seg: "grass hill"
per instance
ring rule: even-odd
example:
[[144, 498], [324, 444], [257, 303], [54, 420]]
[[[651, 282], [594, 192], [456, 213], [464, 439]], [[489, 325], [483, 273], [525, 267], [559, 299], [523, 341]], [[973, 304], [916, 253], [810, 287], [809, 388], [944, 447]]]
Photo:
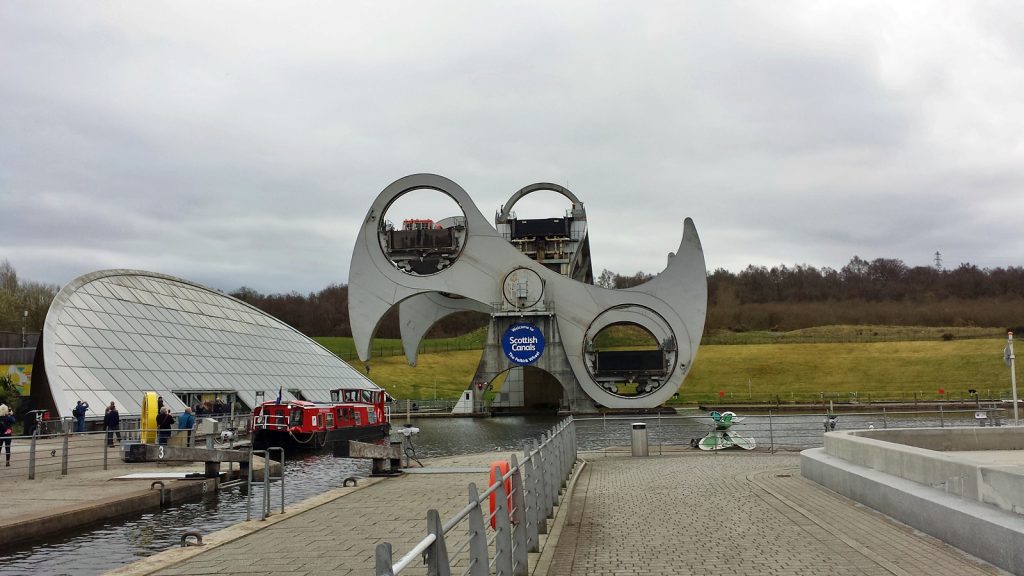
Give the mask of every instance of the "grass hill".
[[[1002, 357], [1006, 339], [1002, 329], [863, 326], [835, 326], [783, 332], [712, 333], [701, 346], [692, 369], [672, 405], [716, 401], [722, 394], [731, 401], [815, 402], [824, 399], [848, 400], [853, 394], [860, 400], [927, 400], [968, 397], [967, 390], [976, 388], [983, 397], [1008, 396], [1011, 377]], [[479, 331], [464, 337], [425, 342], [416, 367], [408, 367], [402, 355], [378, 356], [377, 352], [400, 351], [399, 341], [375, 341], [369, 377], [399, 399], [456, 399], [474, 375], [485, 334]], [[316, 339], [361, 370], [364, 365], [354, 358], [350, 338]], [[614, 344], [626, 347], [641, 344], [625, 334]]]

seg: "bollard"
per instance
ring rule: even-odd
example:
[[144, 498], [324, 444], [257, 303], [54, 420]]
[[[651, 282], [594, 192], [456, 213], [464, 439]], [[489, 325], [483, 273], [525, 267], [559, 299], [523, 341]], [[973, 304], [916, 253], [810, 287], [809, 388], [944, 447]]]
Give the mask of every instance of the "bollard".
[[648, 435], [646, 425], [646, 423], [640, 422], [632, 423], [632, 457], [649, 456], [648, 443]]
[[65, 477], [68, 473], [68, 452], [70, 432], [66, 432], [63, 437], [62, 453], [61, 466], [61, 475]]
[[36, 449], [38, 434], [38, 430], [36, 430], [31, 437], [29, 459], [29, 473], [28, 480], [35, 480], [36, 456]]

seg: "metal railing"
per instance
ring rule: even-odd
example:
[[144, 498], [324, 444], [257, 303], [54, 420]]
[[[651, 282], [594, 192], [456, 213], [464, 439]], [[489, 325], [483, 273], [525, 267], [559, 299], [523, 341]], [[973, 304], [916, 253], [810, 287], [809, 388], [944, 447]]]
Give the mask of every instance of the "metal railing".
[[252, 419], [253, 428], [272, 429], [287, 429], [290, 418], [288, 414], [268, 414], [264, 412]]
[[[251, 512], [252, 490], [255, 484], [262, 486], [261, 494], [262, 496], [260, 521], [265, 520], [270, 514], [271, 507], [270, 486], [272, 482], [279, 481], [281, 490], [280, 497], [280, 510], [283, 515], [285, 511], [285, 455], [282, 447], [270, 447], [265, 450], [252, 450], [249, 455], [248, 468], [246, 506], [246, 521], [251, 520]], [[254, 481], [253, 466], [253, 457], [259, 454], [263, 459], [263, 481]], [[273, 462], [269, 453], [280, 453], [280, 475], [276, 476], [272, 474]]]
[[431, 400], [411, 399], [396, 399], [391, 405], [391, 416], [394, 417], [404, 416], [408, 414], [413, 417], [419, 414], [440, 413], [450, 413], [458, 403], [458, 400], [435, 399]]
[[[574, 420], [569, 417], [524, 447], [524, 458], [521, 464], [513, 453], [506, 473], [498, 466], [492, 470], [493, 483], [480, 495], [474, 482], [468, 485], [468, 504], [443, 524], [436, 509], [427, 510], [427, 535], [395, 563], [391, 542], [378, 544], [375, 554], [375, 573], [379, 576], [396, 576], [421, 556], [429, 575], [450, 576], [453, 568], [463, 568], [463, 576], [510, 575], [525, 575], [529, 573], [528, 554], [539, 550], [539, 534], [547, 534], [547, 520], [552, 517], [562, 491], [575, 466], [577, 452]], [[449, 539], [456, 544], [455, 529], [462, 526], [466, 537], [452, 552], [448, 550]], [[485, 501], [494, 509], [488, 513], [484, 512]]]
[[[983, 407], [975, 410], [940, 410], [923, 411], [889, 410], [857, 412], [778, 413], [773, 411], [759, 414], [739, 413], [729, 429], [730, 433], [754, 439], [758, 450], [800, 450], [824, 446], [824, 433], [833, 430], [942, 427], [965, 427], [1013, 425], [1004, 408]], [[630, 449], [629, 422], [646, 422], [649, 437], [649, 448], [653, 454], [661, 453], [662, 448], [692, 447], [706, 434], [715, 428], [715, 422], [707, 415], [669, 415], [653, 414], [645, 416], [609, 416], [575, 419], [577, 430], [585, 445], [600, 446], [598, 450], [611, 453]]]
[[[113, 466], [128, 467], [132, 465], [123, 463], [124, 456], [122, 449], [126, 444], [139, 442], [143, 434], [138, 418], [121, 418], [122, 427], [117, 430], [96, 430], [79, 433], [73, 431], [73, 420], [68, 418], [61, 420], [45, 420], [40, 422], [32, 436], [13, 436], [0, 442], [0, 480], [8, 478], [27, 478], [33, 480], [40, 476], [67, 476], [79, 471], [103, 469], [108, 470]], [[173, 428], [168, 442], [172, 445], [188, 446], [190, 438], [196, 438], [197, 430]], [[245, 431], [247, 415], [231, 421], [230, 417], [223, 418], [228, 425], [242, 424], [237, 433]], [[236, 434], [231, 437], [233, 442], [237, 442], [240, 437]], [[216, 447], [226, 447], [220, 442]], [[9, 458], [7, 449], [10, 444]]]

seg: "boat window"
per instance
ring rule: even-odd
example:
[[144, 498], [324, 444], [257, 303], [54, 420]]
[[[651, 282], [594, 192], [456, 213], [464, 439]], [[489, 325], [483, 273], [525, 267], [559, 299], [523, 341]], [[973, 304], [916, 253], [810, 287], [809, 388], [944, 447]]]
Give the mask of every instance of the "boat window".
[[357, 425], [361, 425], [361, 413], [358, 411], [354, 411], [354, 417], [356, 426]]
[[302, 408], [294, 408], [291, 412], [291, 416], [289, 424], [291, 426], [302, 426]]
[[266, 409], [266, 420], [268, 424], [281, 425], [287, 420], [286, 411], [279, 410], [275, 411], [276, 410]]
[[327, 412], [325, 417], [326, 419], [326, 427], [330, 429], [334, 427], [334, 413], [332, 412]]
[[340, 390], [332, 390], [331, 389], [330, 394], [331, 401], [336, 403], [340, 401]]
[[363, 390], [362, 392], [362, 396], [363, 402], [368, 403], [372, 403], [372, 398], [373, 392], [369, 390]]
[[343, 390], [343, 397], [345, 402], [354, 402], [358, 401], [358, 390]]
[[318, 420], [317, 416], [313, 415], [311, 419], [311, 425], [313, 428], [317, 428], [318, 424]]
[[340, 413], [340, 418], [344, 418], [345, 419], [349, 418], [349, 414], [350, 410], [347, 408], [341, 408]]

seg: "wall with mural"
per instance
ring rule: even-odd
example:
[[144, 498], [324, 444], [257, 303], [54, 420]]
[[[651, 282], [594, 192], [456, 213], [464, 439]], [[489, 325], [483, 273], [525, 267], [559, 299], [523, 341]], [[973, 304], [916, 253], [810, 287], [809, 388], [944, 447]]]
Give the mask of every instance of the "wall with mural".
[[0, 375], [6, 375], [10, 376], [13, 382], [19, 390], [21, 396], [29, 396], [31, 391], [31, 384], [32, 364], [0, 364]]

